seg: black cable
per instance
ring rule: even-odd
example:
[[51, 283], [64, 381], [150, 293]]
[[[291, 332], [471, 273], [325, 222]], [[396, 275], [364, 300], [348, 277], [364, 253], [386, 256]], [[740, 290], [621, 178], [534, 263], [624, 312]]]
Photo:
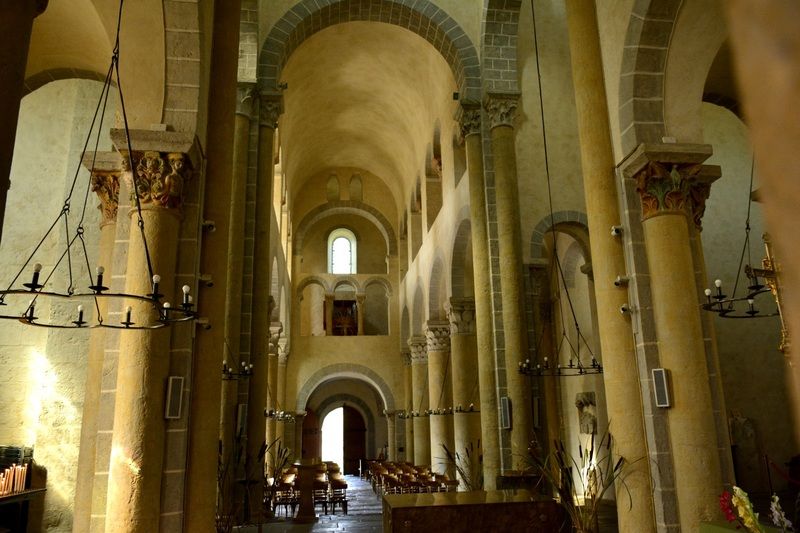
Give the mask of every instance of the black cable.
[[[565, 280], [561, 263], [558, 255], [556, 231], [553, 208], [552, 191], [547, 144], [547, 136], [543, 97], [542, 77], [540, 66], [540, 60], [534, 1], [530, 0], [531, 7], [534, 47], [540, 108], [540, 115], [542, 126], [542, 133], [549, 213], [551, 225], [550, 230], [553, 242], [553, 255], [572, 317], [576, 331], [578, 343], [582, 337], [574, 306]], [[562, 330], [566, 332], [564, 328], [563, 310], [561, 314]], [[594, 358], [591, 348], [586, 344], [593, 358]], [[580, 366], [579, 352], [574, 351], [577, 355]], [[564, 305], [559, 297], [559, 306]], [[571, 349], [573, 344], [569, 343]]]

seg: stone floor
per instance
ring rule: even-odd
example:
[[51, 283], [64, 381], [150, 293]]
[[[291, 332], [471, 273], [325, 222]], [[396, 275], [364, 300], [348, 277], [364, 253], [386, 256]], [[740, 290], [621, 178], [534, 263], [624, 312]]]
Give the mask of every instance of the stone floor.
[[[346, 476], [348, 487], [348, 514], [344, 515], [338, 510], [336, 515], [323, 515], [318, 507], [319, 519], [316, 524], [294, 524], [286, 519], [281, 519], [264, 525], [262, 531], [268, 533], [350, 532], [355, 533], [369, 533], [382, 532], [382, 510], [381, 501], [373, 491], [370, 484], [356, 476]], [[601, 506], [599, 521], [599, 529], [601, 533], [618, 533], [616, 521], [616, 507], [611, 504]], [[236, 533], [257, 533], [258, 529], [252, 526], [238, 529]]]
[[[381, 501], [373, 491], [370, 484], [356, 476], [347, 475], [346, 479], [348, 484], [348, 514], [344, 515], [338, 508], [335, 515], [325, 515], [317, 508], [319, 519], [316, 524], [294, 524], [288, 521], [280, 521], [272, 522], [263, 526], [263, 533], [270, 533], [342, 532], [363, 533], [382, 532], [382, 513]], [[257, 527], [239, 529], [239, 533], [257, 533]]]

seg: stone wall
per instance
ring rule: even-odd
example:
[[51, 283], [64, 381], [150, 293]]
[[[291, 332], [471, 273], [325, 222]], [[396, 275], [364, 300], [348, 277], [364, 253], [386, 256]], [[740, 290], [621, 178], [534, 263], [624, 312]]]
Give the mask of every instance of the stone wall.
[[[16, 322], [4, 321], [0, 324], [0, 375], [3, 382], [0, 397], [6, 415], [0, 419], [0, 443], [34, 446], [34, 459], [47, 469], [47, 486], [42, 531], [55, 532], [72, 531], [72, 511], [84, 394], [86, 360], [89, 335], [88, 331], [42, 329], [25, 326]], [[45, 85], [22, 100], [11, 178], [11, 188], [6, 211], [4, 241], [0, 251], [0, 268], [6, 285], [58, 214], [80, 160], [80, 154], [101, 88], [101, 83], [84, 80], [62, 80]], [[90, 265], [95, 261], [100, 218], [95, 194], [89, 193], [85, 224]], [[42, 262], [44, 274], [49, 272], [63, 249], [65, 236], [62, 225], [52, 239], [48, 240], [32, 262]], [[43, 302], [37, 305], [37, 316], [63, 319], [77, 313], [72, 303], [62, 303], [49, 307]], [[71, 228], [76, 226], [88, 182], [88, 173], [81, 169], [72, 204]], [[75, 258], [76, 290], [83, 290], [88, 279], [80, 255]], [[52, 290], [66, 291], [65, 270], [62, 266], [53, 279]], [[108, 134], [101, 136], [100, 150], [109, 149]], [[9, 315], [19, 313], [19, 305], [11, 305], [3, 311]], [[113, 101], [106, 115], [107, 120], [113, 116]]]

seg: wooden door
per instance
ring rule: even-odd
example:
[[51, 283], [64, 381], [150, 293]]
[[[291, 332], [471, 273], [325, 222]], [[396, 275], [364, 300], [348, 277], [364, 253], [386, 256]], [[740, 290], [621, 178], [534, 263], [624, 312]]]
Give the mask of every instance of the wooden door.
[[359, 460], [366, 458], [366, 426], [363, 418], [359, 411], [352, 407], [344, 405], [343, 412], [344, 428], [343, 427], [344, 439], [344, 451], [343, 449], [344, 463], [343, 468], [345, 474], [359, 475]]

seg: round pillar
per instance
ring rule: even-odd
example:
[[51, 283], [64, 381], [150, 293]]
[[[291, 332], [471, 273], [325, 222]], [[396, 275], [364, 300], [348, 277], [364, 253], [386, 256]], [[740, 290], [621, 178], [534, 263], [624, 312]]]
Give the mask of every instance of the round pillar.
[[33, 21], [36, 16], [44, 11], [48, 4], [47, 0], [16, 0], [3, 3], [3, 15], [0, 19], [0, 62], [3, 74], [0, 78], [0, 148], [0, 239], [2, 235], [2, 228], [13, 155], [20, 104], [23, 93], [27, 60]]
[[495, 372], [494, 348], [492, 336], [491, 296], [490, 292], [488, 234], [484, 177], [482, 139], [480, 134], [481, 122], [481, 114], [479, 105], [462, 104], [460, 120], [461, 133], [464, 138], [469, 182], [471, 237], [474, 271], [475, 317], [476, 326], [477, 362], [480, 397], [481, 440], [483, 449], [484, 487], [488, 490], [494, 490], [500, 470], [499, 433], [497, 391]]
[[[231, 176], [231, 200], [228, 219], [228, 253], [226, 262], [228, 275], [225, 294], [224, 357], [230, 367], [239, 369], [240, 344], [243, 260], [244, 256], [245, 208], [249, 139], [255, 84], [240, 82], [237, 88], [233, 146], [233, 170]], [[221, 403], [220, 434], [222, 456], [226, 461], [234, 448], [234, 430], [239, 388], [236, 379], [223, 382]]]
[[[246, 470], [254, 477], [248, 483], [261, 483], [264, 468], [255, 465], [260, 448], [266, 437], [266, 423], [263, 411], [267, 403], [270, 327], [270, 317], [274, 303], [270, 294], [272, 258], [270, 254], [270, 232], [273, 210], [272, 196], [273, 188], [275, 131], [282, 104], [281, 100], [270, 95], [260, 95], [259, 110], [258, 161], [256, 184], [255, 229], [253, 255], [253, 264], [259, 266], [253, 270], [252, 323], [250, 353], [251, 362], [254, 366], [253, 373], [249, 380], [247, 423]], [[260, 490], [251, 491], [249, 508], [251, 513], [250, 520], [256, 522], [261, 519], [262, 507]]]
[[450, 338], [453, 397], [454, 453], [458, 453], [470, 473], [470, 479], [459, 478], [462, 488], [477, 490], [475, 470], [481, 466], [478, 462], [480, 451], [481, 427], [480, 422], [477, 359], [477, 343], [475, 331], [475, 300], [451, 298], [445, 307], [450, 321]]
[[528, 465], [527, 457], [529, 443], [531, 439], [530, 395], [526, 378], [517, 371], [519, 363], [525, 360], [527, 353], [526, 327], [523, 323], [523, 300], [520, 296], [525, 292], [522, 274], [522, 260], [519, 207], [519, 196], [513, 123], [518, 103], [518, 95], [490, 95], [486, 102], [486, 107], [491, 123], [491, 141], [494, 165], [499, 253], [503, 259], [500, 263], [500, 282], [501, 290], [506, 383], [512, 411], [511, 446], [512, 465], [515, 470], [524, 470]]
[[410, 353], [406, 351], [402, 353], [404, 373], [404, 392], [405, 402], [404, 406], [405, 416], [404, 420], [405, 428], [405, 455], [404, 459], [409, 462], [414, 462], [414, 441], [413, 420], [411, 416], [413, 409], [412, 361]]
[[[696, 531], [701, 521], [717, 512], [719, 495], [723, 488], [717, 438], [703, 336], [689, 228], [690, 220], [699, 221], [711, 186], [696, 179], [701, 162], [710, 155], [710, 147], [701, 146], [699, 150], [691, 150], [689, 145], [663, 145], [656, 147], [644, 145], [633, 154], [633, 161], [642, 160], [642, 167], [635, 175], [642, 204], [642, 217], [660, 365], [669, 371], [673, 405], [666, 411], [681, 530]], [[662, 470], [670, 465], [661, 465]]]
[[[287, 411], [286, 396], [286, 373], [289, 353], [287, 349], [287, 339], [284, 337], [280, 339], [278, 346], [277, 365], [277, 398], [276, 400], [279, 410]], [[286, 422], [277, 424], [276, 431], [276, 438], [279, 439], [284, 447], [288, 446], [287, 437], [288, 439]]]
[[431, 468], [438, 473], [446, 473], [454, 477], [455, 473], [454, 468], [448, 462], [444, 447], [453, 452], [455, 447], [453, 432], [453, 419], [451, 414], [445, 414], [452, 406], [452, 392], [450, 354], [450, 329], [449, 322], [428, 321], [426, 330], [428, 363], [428, 382], [429, 404], [432, 412], [429, 418], [430, 432]]
[[[104, 329], [95, 329], [90, 334], [86, 382], [76, 482], [73, 527], [73, 531], [89, 531], [91, 519], [92, 495], [94, 482], [98, 424], [104, 356]], [[106, 279], [111, 279], [112, 275], [113, 256], [119, 195], [120, 157], [116, 152], [95, 155], [100, 161], [113, 160], [112, 169], [96, 170], [91, 175], [92, 190], [98, 194], [102, 216], [97, 264], [104, 267]], [[106, 316], [108, 299], [100, 298], [96, 301], [102, 316]]]
[[388, 447], [387, 452], [387, 460], [393, 462], [397, 461], [397, 453], [395, 424], [396, 420], [394, 411], [387, 411], [385, 416], [387, 421], [387, 443]]
[[[162, 466], [163, 460], [165, 428], [164, 412], [166, 379], [169, 366], [170, 328], [155, 330], [125, 330], [121, 332], [111, 456], [106, 507], [106, 532], [145, 533], [159, 530]], [[180, 197], [175, 207], [168, 207], [172, 199], [167, 194], [158, 198], [149, 191], [164, 190], [163, 177], [170, 165], [180, 181], [184, 172], [176, 166], [183, 163], [184, 154], [171, 154], [149, 151], [133, 154], [138, 189], [131, 186], [130, 190], [139, 190], [139, 199], [142, 204], [142, 217], [154, 273], [161, 276], [159, 291], [166, 295], [174, 294], [174, 276], [177, 258]], [[125, 292], [136, 294], [151, 293], [152, 283], [146, 265], [145, 251], [137, 221], [137, 211], [132, 208]], [[131, 317], [134, 322], [144, 322], [153, 309], [149, 303], [135, 301], [128, 304], [132, 309]], [[131, 180], [131, 173], [126, 171], [126, 179]]]
[[412, 386], [412, 405], [413, 409], [412, 418], [413, 422], [414, 452], [414, 465], [431, 465], [430, 432], [429, 417], [424, 413], [429, 409], [427, 354], [425, 337], [416, 336], [409, 339], [409, 345], [411, 352]]
[[[611, 235], [609, 228], [620, 224], [613, 156], [594, 0], [567, 0], [567, 18], [581, 152], [581, 160], [589, 231], [598, 324], [608, 415], [611, 425], [609, 430], [615, 439], [614, 453], [631, 461], [647, 457], [648, 452], [644, 427], [638, 364], [631, 364], [636, 358], [630, 321], [617, 310], [629, 300], [626, 287], [616, 287], [613, 282], [616, 276], [625, 276], [625, 262], [621, 239]], [[629, 465], [625, 488], [617, 483], [618, 524], [621, 531], [655, 531], [649, 460], [641, 460]]]

